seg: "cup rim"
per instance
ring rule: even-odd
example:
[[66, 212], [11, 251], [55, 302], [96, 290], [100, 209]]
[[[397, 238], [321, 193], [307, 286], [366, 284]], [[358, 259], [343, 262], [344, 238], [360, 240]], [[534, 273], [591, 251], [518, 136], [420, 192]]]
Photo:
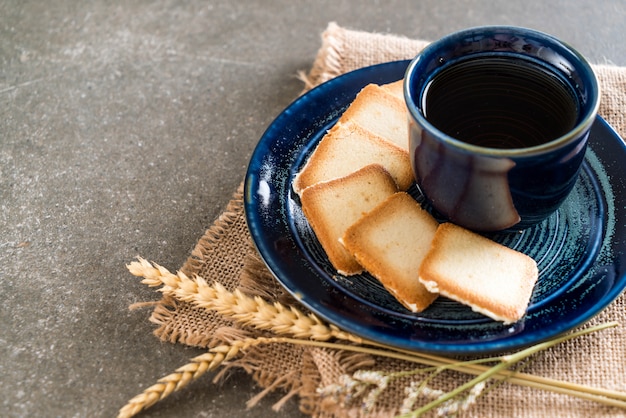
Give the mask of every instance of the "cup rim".
[[[597, 77], [592, 67], [585, 57], [569, 44], [547, 33], [533, 29], [518, 26], [502, 25], [472, 27], [451, 33], [429, 44], [412, 59], [406, 70], [403, 85], [404, 98], [411, 117], [430, 130], [435, 131], [442, 140], [449, 145], [466, 152], [482, 156], [495, 157], [522, 157], [540, 155], [551, 151], [579, 138], [594, 122], [599, 109], [601, 92]], [[479, 146], [467, 143], [445, 133], [428, 121], [417, 106], [410, 87], [417, 72], [416, 68], [427, 56], [435, 54], [439, 46], [472, 34], [496, 32], [527, 34], [545, 40], [557, 46], [561, 51], [566, 53], [573, 59], [569, 61], [577, 63], [576, 70], [583, 73], [588, 83], [588, 100], [590, 104], [587, 110], [573, 128], [565, 134], [548, 142], [530, 147], [504, 149]]]

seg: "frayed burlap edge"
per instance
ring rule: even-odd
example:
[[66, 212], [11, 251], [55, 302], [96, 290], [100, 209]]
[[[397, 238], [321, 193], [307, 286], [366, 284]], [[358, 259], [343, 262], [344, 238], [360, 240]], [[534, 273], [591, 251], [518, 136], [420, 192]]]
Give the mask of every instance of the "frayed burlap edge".
[[[159, 326], [154, 331], [155, 335], [164, 341], [205, 348], [215, 346], [222, 338], [215, 339], [216, 331], [221, 328], [233, 326], [232, 322], [213, 312], [197, 309], [191, 304], [165, 295], [154, 309], [149, 320]], [[211, 263], [210, 255], [228, 230], [241, 219], [243, 212], [243, 183], [241, 183], [233, 195], [226, 208], [201, 238], [180, 270], [190, 277], [201, 274], [207, 263]], [[227, 280], [218, 280], [224, 285], [231, 290], [236, 287], [237, 281], [234, 277]], [[214, 276], [205, 278], [209, 280], [215, 280]]]
[[328, 24], [327, 28], [322, 35], [322, 45], [312, 66], [308, 73], [300, 72], [298, 77], [304, 82], [304, 92], [341, 74], [342, 41], [342, 32], [339, 27], [334, 21]]
[[206, 254], [215, 246], [219, 243], [220, 239], [224, 236], [225, 230], [239, 219], [243, 212], [243, 193], [244, 185], [242, 181], [238, 187], [225, 209], [197, 243], [190, 256], [181, 269], [182, 272], [189, 275], [199, 272], [203, 264], [208, 261]]
[[[428, 41], [407, 38], [402, 36], [346, 29], [334, 22], [330, 22], [322, 35], [322, 45], [318, 52], [309, 73], [301, 72], [298, 77], [305, 83], [303, 93], [320, 84], [347, 72], [369, 65], [390, 61], [401, 60], [412, 58], [427, 45]], [[359, 55], [354, 55], [354, 51], [359, 51]]]

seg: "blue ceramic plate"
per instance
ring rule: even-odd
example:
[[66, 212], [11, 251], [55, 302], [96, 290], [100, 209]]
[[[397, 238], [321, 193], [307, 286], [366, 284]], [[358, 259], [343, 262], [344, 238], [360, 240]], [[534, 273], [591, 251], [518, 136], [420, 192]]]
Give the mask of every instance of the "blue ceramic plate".
[[[269, 126], [252, 155], [245, 182], [245, 212], [251, 235], [265, 263], [281, 284], [308, 308], [331, 323], [362, 337], [395, 347], [444, 354], [475, 354], [515, 349], [545, 340], [588, 321], [618, 297], [626, 285], [626, 216], [626, 170], [623, 163], [626, 159], [626, 145], [606, 122], [598, 118], [591, 132], [590, 147], [577, 185], [561, 209], [541, 224], [520, 233], [492, 234], [489, 238], [532, 256], [537, 261], [540, 273], [526, 316], [516, 324], [505, 326], [474, 312], [462, 305], [442, 297], [421, 314], [414, 314], [404, 308], [369, 274], [346, 277], [340, 275], [332, 268], [302, 212], [298, 198], [291, 188], [293, 178], [324, 134], [335, 122], [362, 87], [369, 83], [388, 83], [402, 78], [409, 61], [399, 61], [368, 67], [343, 75], [317, 87], [295, 101]], [[410, 191], [419, 202], [422, 198], [415, 187]]]

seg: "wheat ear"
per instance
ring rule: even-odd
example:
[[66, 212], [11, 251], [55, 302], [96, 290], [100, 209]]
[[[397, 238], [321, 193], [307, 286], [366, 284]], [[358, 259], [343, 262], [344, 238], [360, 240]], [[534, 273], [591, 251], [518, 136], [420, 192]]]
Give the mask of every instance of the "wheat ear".
[[331, 324], [327, 324], [318, 317], [312, 313], [306, 314], [294, 307], [288, 307], [277, 302], [271, 304], [259, 297], [250, 297], [237, 290], [230, 292], [222, 285], [216, 282], [210, 285], [201, 277], [197, 276], [192, 279], [180, 271], [176, 275], [155, 263], [151, 263], [144, 259], [138, 257], [138, 261], [132, 262], [127, 266], [132, 275], [145, 278], [141, 281], [151, 287], [163, 286], [158, 290], [179, 300], [192, 303], [199, 307], [212, 310], [245, 326], [251, 326], [260, 330], [268, 330], [280, 335], [290, 335], [296, 338], [326, 341], [334, 338], [359, 343], [364, 342], [361, 338], [346, 332]]
[[[507, 380], [514, 383], [572, 395], [624, 408], [623, 402], [602, 397], [624, 399], [624, 394], [551, 380], [495, 368], [482, 367], [473, 361], [457, 363], [450, 359], [426, 354], [385, 347], [375, 342], [367, 341], [343, 331], [332, 325], [327, 325], [313, 314], [306, 314], [293, 307], [289, 308], [278, 303], [270, 304], [261, 298], [251, 298], [238, 291], [230, 292], [217, 282], [210, 286], [201, 276], [191, 279], [181, 272], [173, 274], [163, 267], [140, 258], [136, 262], [130, 263], [127, 267], [133, 275], [144, 277], [143, 283], [153, 286], [163, 286], [159, 290], [180, 300], [191, 302], [198, 306], [213, 310], [242, 324], [253, 326], [258, 329], [272, 331], [278, 334], [289, 334], [298, 339], [291, 341], [286, 338], [252, 339], [258, 343], [266, 341], [295, 343], [305, 345], [327, 344], [337, 349], [366, 352], [370, 354], [402, 359], [428, 365], [448, 368], [470, 374], [477, 374], [491, 373], [490, 377]], [[171, 390], [161, 397], [157, 395], [165, 393], [161, 384], [168, 382], [168, 376], [142, 394], [136, 404], [144, 402], [149, 406], [177, 388]], [[554, 340], [553, 344], [564, 338], [568, 338], [617, 325], [617, 323], [606, 323]], [[351, 346], [323, 342], [333, 338], [384, 348], [380, 350], [358, 346]], [[183, 381], [178, 369], [171, 381]], [[222, 363], [220, 359], [212, 368]], [[132, 402], [126, 408], [131, 408]]]
[[287, 343], [326, 347], [332, 347], [332, 343], [277, 337], [257, 337], [233, 341], [230, 345], [225, 344], [212, 348], [208, 352], [191, 359], [189, 363], [177, 369], [172, 373], [159, 379], [157, 383], [144, 390], [141, 394], [134, 396], [119, 412], [117, 418], [130, 418], [134, 416], [175, 392], [183, 388], [207, 372], [215, 369], [235, 357], [240, 353], [251, 347], [264, 344], [279, 343]]
[[191, 359], [191, 362], [179, 368], [174, 372], [158, 380], [158, 382], [145, 390], [140, 394], [132, 398], [119, 412], [118, 418], [127, 418], [133, 416], [168, 396], [172, 393], [179, 390], [208, 371], [214, 369], [224, 362], [225, 356], [221, 353], [217, 353], [209, 352]]
[[248, 338], [241, 340], [235, 341], [229, 345], [222, 345], [212, 348], [208, 352], [193, 358], [189, 363], [177, 369], [172, 373], [159, 379], [157, 383], [146, 389], [140, 394], [134, 397], [119, 411], [118, 418], [129, 418], [148, 408], [168, 396], [172, 393], [181, 389], [207, 372], [215, 369], [236, 356], [242, 351], [254, 345], [266, 343], [272, 341], [272, 339], [264, 338]]

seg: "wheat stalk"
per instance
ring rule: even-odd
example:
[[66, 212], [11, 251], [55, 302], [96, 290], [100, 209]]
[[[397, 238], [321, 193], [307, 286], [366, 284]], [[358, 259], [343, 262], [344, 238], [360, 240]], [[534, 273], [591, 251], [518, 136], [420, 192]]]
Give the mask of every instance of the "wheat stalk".
[[229, 345], [225, 344], [211, 348], [208, 352], [196, 357], [192, 358], [189, 363], [175, 370], [175, 372], [159, 379], [157, 383], [144, 390], [142, 393], [134, 397], [119, 411], [118, 418], [129, 418], [148, 408], [176, 391], [181, 389], [207, 372], [215, 369], [237, 356], [241, 352], [253, 346], [271, 342], [276, 342], [281, 339], [257, 337], [259, 338], [248, 338], [234, 341]]
[[148, 408], [191, 383], [207, 372], [215, 369], [238, 355], [243, 351], [253, 346], [272, 343], [287, 343], [332, 348], [334, 344], [310, 340], [302, 340], [280, 337], [256, 337], [233, 341], [230, 345], [225, 344], [211, 348], [208, 352], [191, 359], [189, 363], [177, 369], [172, 373], [159, 379], [157, 383], [144, 390], [141, 394], [134, 396], [119, 412], [117, 418], [129, 418]]
[[138, 261], [130, 263], [127, 267], [132, 275], [145, 278], [141, 281], [151, 287], [162, 286], [159, 290], [165, 294], [171, 295], [179, 300], [192, 303], [199, 307], [210, 309], [243, 325], [250, 326], [260, 330], [268, 330], [280, 335], [290, 335], [296, 338], [326, 341], [334, 338], [359, 343], [364, 342], [361, 338], [341, 330], [333, 325], [328, 325], [312, 313], [306, 314], [294, 307], [287, 307], [277, 302], [271, 304], [259, 297], [250, 297], [237, 290], [230, 292], [222, 285], [216, 282], [210, 285], [202, 277], [196, 276], [193, 280], [180, 271], [175, 275], [163, 267], [139, 257]]
[[133, 416], [144, 410], [173, 393], [188, 385], [191, 381], [195, 380], [207, 371], [215, 369], [223, 363], [226, 359], [225, 353], [212, 351], [191, 359], [191, 362], [179, 368], [174, 372], [158, 380], [158, 382], [145, 390], [140, 394], [134, 397], [119, 411], [118, 418], [128, 418]]
[[[399, 359], [424, 365], [429, 365], [441, 371], [449, 369], [472, 374], [480, 374], [476, 378], [439, 397], [434, 401], [402, 417], [416, 417], [440, 405], [490, 378], [510, 379], [511, 383], [515, 383], [559, 393], [563, 393], [612, 406], [626, 409], [626, 402], [610, 399], [611, 395], [620, 399], [625, 399], [625, 394], [590, 388], [596, 395], [586, 392], [584, 387], [578, 387], [574, 391], [566, 382], [551, 381], [551, 384], [534, 384], [521, 378], [522, 374], [517, 374], [504, 369], [533, 354], [570, 339], [615, 326], [615, 323], [605, 323], [536, 345], [509, 356], [478, 360], [482, 362], [499, 360], [495, 366], [478, 369], [464, 368], [475, 363], [475, 361], [458, 362], [453, 363], [448, 359], [440, 363], [433, 361], [425, 363], [418, 353], [409, 354], [357, 345], [349, 345], [330, 342], [281, 337], [260, 337], [237, 340], [229, 345], [222, 345], [212, 348], [209, 352], [191, 359], [191, 362], [179, 368], [173, 373], [161, 378], [158, 382], [130, 400], [119, 412], [118, 418], [130, 418], [184, 387], [208, 371], [213, 370], [252, 346], [274, 343], [284, 343], [305, 346], [319, 347], [363, 353], [372, 355]], [[558, 385], [562, 383], [567, 387], [563, 389]], [[502, 374], [503, 370], [512, 374]]]
[[[624, 393], [583, 386], [511, 371], [507, 368], [521, 359], [565, 340], [618, 325], [614, 322], [602, 324], [539, 344], [510, 357], [499, 357], [460, 362], [443, 357], [382, 346], [377, 343], [365, 340], [325, 323], [314, 314], [306, 314], [294, 307], [287, 307], [279, 303], [270, 304], [259, 297], [251, 298], [237, 290], [230, 292], [218, 282], [211, 285], [197, 275], [193, 280], [181, 272], [173, 274], [163, 267], [140, 258], [127, 266], [132, 275], [143, 277], [142, 283], [152, 287], [162, 286], [159, 291], [200, 307], [213, 310], [244, 325], [273, 332], [280, 335], [289, 335], [294, 338], [255, 338], [236, 341], [230, 346], [220, 346], [201, 356], [197, 357], [174, 373], [165, 377], [133, 399], [120, 411], [120, 417], [130, 417], [184, 386], [205, 372], [213, 369], [234, 356], [245, 347], [263, 343], [278, 342], [325, 347], [399, 359], [434, 367], [454, 370], [479, 377], [456, 389], [451, 397], [488, 378], [508, 381], [515, 384], [566, 394], [621, 408], [626, 408], [626, 397]], [[328, 342], [331, 338], [358, 343], [360, 345], [352, 345]], [[485, 366], [480, 363], [497, 362], [496, 366]]]

